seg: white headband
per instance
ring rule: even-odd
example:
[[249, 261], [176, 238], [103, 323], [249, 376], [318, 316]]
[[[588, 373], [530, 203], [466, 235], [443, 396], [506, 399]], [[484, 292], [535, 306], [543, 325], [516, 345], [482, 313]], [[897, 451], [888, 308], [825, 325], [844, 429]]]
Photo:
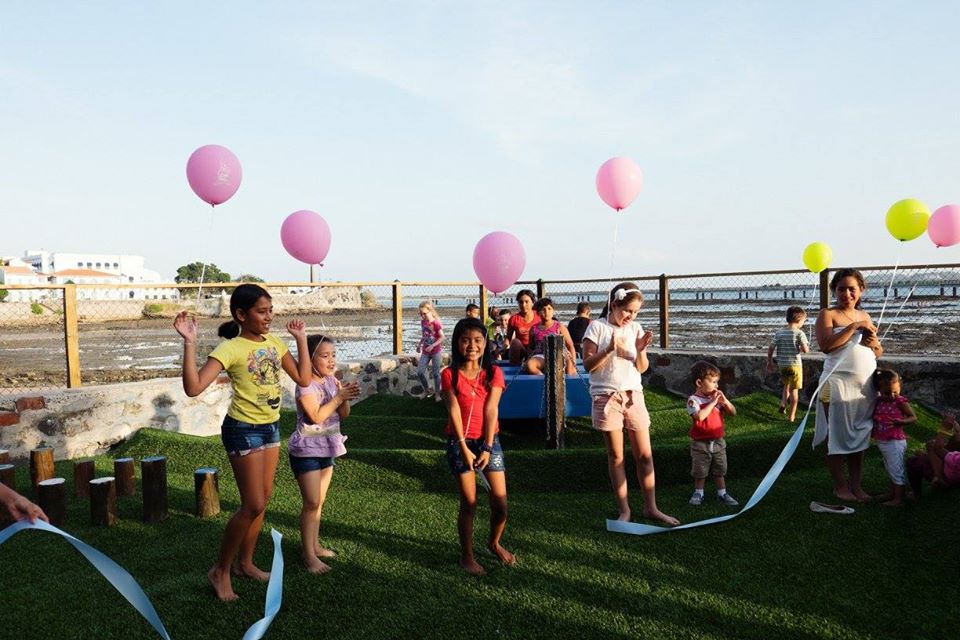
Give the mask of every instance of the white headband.
[[620, 289], [613, 295], [613, 299], [619, 302], [624, 300], [629, 293], [634, 291], [639, 292], [639, 289], [631, 289], [623, 288], [625, 289]]

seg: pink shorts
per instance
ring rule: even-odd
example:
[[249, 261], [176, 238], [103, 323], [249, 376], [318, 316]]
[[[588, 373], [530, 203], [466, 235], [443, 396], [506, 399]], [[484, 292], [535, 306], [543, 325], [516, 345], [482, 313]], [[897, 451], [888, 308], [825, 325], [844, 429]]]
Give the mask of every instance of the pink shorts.
[[943, 472], [944, 480], [951, 485], [960, 484], [960, 452], [952, 451], [948, 451], [945, 455], [943, 463]]
[[592, 423], [594, 428], [600, 431], [609, 432], [620, 431], [625, 429], [636, 431], [649, 428], [650, 424], [650, 418], [646, 408], [642, 391], [628, 390], [607, 394], [592, 396]]

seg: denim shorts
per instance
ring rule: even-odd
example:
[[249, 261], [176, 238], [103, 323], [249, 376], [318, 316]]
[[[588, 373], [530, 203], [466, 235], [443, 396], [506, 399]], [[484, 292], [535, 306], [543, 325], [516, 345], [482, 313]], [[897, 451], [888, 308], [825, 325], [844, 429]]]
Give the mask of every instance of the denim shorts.
[[237, 420], [227, 415], [223, 421], [221, 429], [221, 438], [228, 455], [233, 456], [243, 456], [266, 449], [280, 446], [280, 434], [279, 427], [277, 422], [265, 424], [251, 424]]
[[[447, 459], [450, 470], [453, 475], [460, 475], [474, 471], [468, 468], [462, 458], [461, 448], [458, 440], [454, 436], [449, 436], [447, 444]], [[505, 464], [503, 452], [498, 435], [495, 435], [488, 464], [483, 471], [496, 472], [505, 472]], [[467, 439], [466, 443], [470, 451], [479, 457], [481, 453], [480, 445], [484, 442], [483, 438]]]
[[337, 465], [334, 457], [301, 457], [289, 455], [291, 468], [295, 477], [299, 476], [312, 471], [320, 470]]

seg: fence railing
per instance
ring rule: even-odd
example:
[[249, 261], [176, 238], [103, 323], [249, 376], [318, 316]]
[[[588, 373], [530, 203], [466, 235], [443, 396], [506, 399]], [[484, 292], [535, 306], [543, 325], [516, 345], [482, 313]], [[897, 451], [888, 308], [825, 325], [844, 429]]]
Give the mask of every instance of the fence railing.
[[[412, 353], [420, 337], [418, 306], [422, 300], [432, 300], [444, 327], [447, 350], [453, 326], [469, 303], [478, 304], [486, 315], [488, 306], [515, 308], [515, 296], [522, 288], [552, 299], [560, 321], [571, 320], [579, 303], [588, 302], [596, 319], [612, 285], [625, 279], [636, 283], [645, 296], [638, 321], [659, 336], [659, 347], [712, 351], [731, 350], [765, 350], [775, 329], [783, 324], [787, 306], [796, 305], [807, 310], [809, 330], [819, 309], [829, 303], [828, 283], [832, 272], [814, 274], [801, 270], [644, 276], [577, 280], [540, 280], [519, 282], [503, 293], [493, 294], [476, 282], [266, 282], [274, 300], [275, 319], [272, 331], [283, 336], [286, 320], [302, 316], [309, 332], [322, 332], [335, 339], [340, 360], [364, 359], [384, 354]], [[217, 342], [216, 325], [229, 319], [229, 292], [237, 283], [207, 283], [202, 288], [197, 284], [103, 285], [0, 285], [0, 400], [29, 391], [179, 375], [183, 344], [172, 327], [172, 317], [182, 308], [197, 314], [201, 330], [197, 355], [203, 360]], [[862, 303], [876, 323], [884, 313], [880, 329], [888, 354], [960, 356], [960, 264], [899, 266], [873, 266], [860, 268], [869, 283]]]

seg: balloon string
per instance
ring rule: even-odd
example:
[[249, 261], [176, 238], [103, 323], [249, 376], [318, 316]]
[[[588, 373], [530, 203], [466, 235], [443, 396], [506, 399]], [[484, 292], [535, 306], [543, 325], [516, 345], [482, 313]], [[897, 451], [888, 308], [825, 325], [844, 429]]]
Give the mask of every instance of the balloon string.
[[880, 339], [881, 343], [884, 341], [891, 328], [915, 290], [920, 283], [923, 276], [921, 275], [911, 288], [907, 295], [902, 303]]
[[[611, 286], [611, 292], [612, 290], [612, 285], [615, 262], [615, 258], [618, 240], [618, 235], [619, 215], [614, 216], [615, 222], [613, 234], [613, 238], [609, 271], [608, 276], [608, 282]], [[607, 307], [608, 319], [612, 304], [612, 294], [608, 293]]]
[[[814, 308], [819, 315], [819, 303], [818, 298], [820, 277], [820, 273], [816, 273], [815, 287], [814, 290], [813, 302]], [[808, 325], [808, 341], [812, 342], [812, 336], [813, 324]]]
[[876, 328], [878, 331], [882, 323], [885, 309], [888, 300], [893, 289], [894, 280], [898, 269], [901, 251], [899, 248], [898, 250], [894, 270], [892, 271], [890, 282], [886, 291], [879, 319]]
[[[202, 260], [202, 266], [195, 304], [195, 309], [199, 314], [200, 308], [200, 298], [204, 280], [206, 263]], [[210, 232], [212, 237], [214, 219], [213, 214], [214, 205], [211, 205], [210, 226]]]

